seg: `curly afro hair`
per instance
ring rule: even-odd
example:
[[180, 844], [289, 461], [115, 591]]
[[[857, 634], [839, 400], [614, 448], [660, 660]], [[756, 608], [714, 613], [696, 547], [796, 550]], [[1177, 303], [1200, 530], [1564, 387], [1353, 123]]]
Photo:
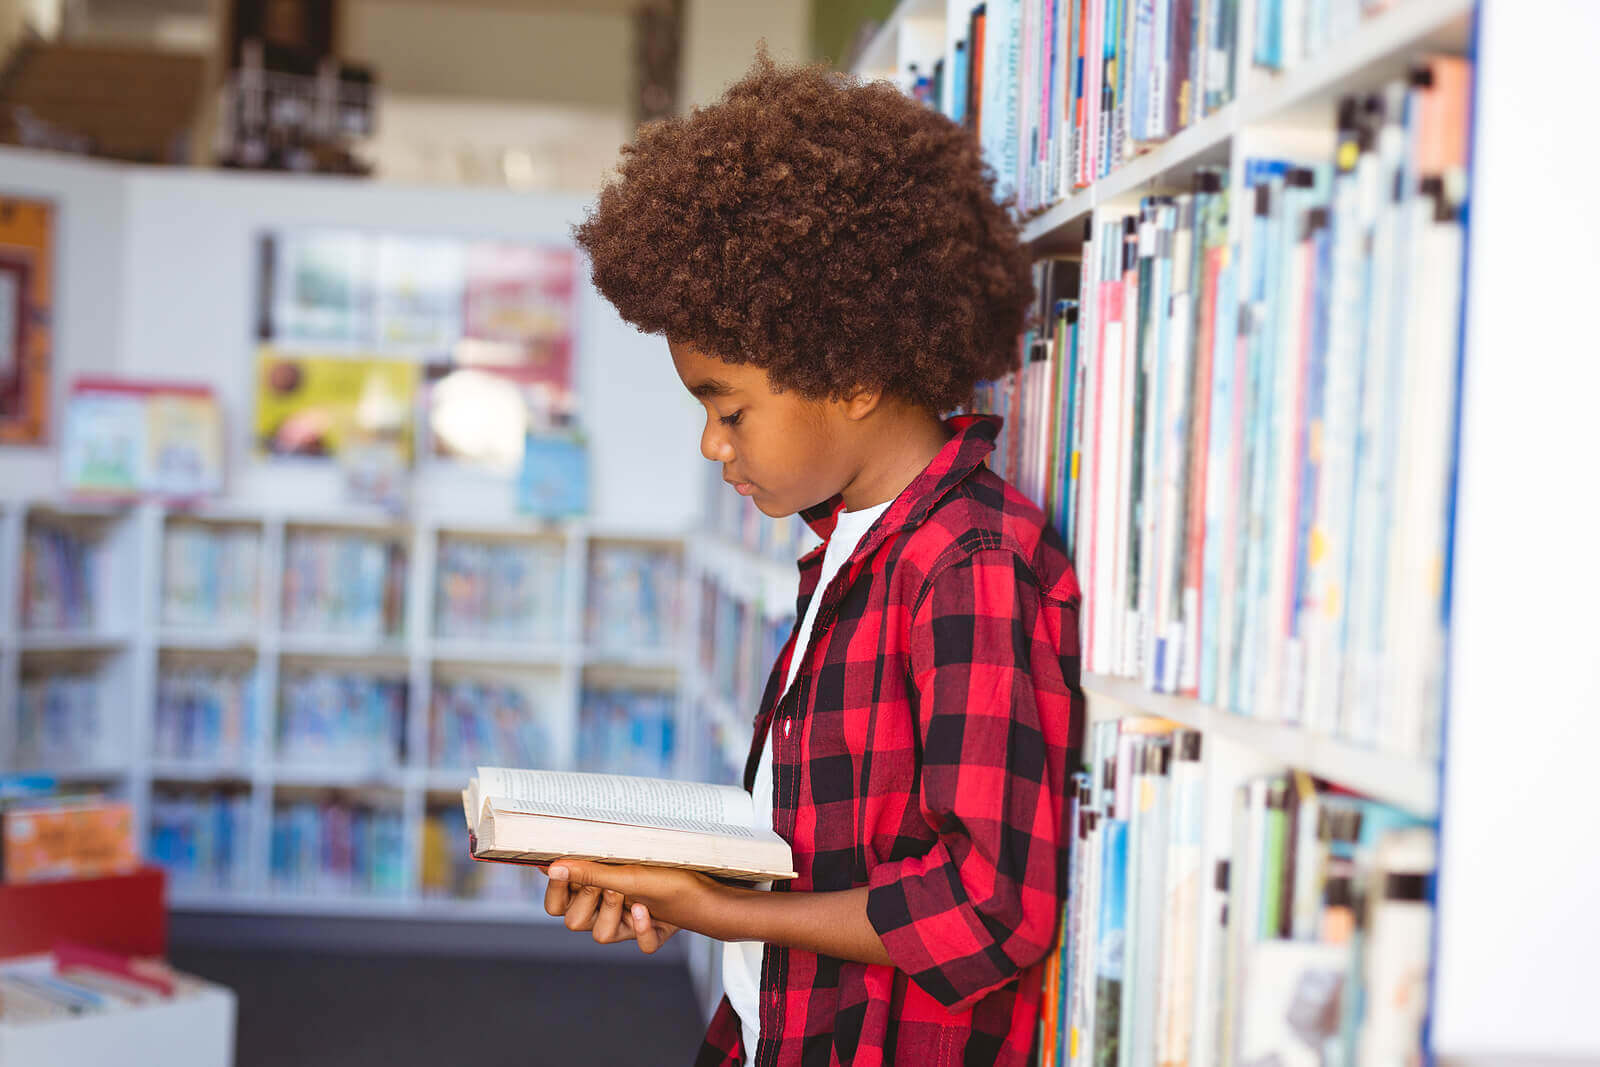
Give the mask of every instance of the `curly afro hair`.
[[591, 259], [594, 283], [629, 323], [729, 361], [763, 367], [773, 385], [812, 398], [836, 397], [865, 384], [939, 412], [967, 402], [974, 382], [1005, 373], [1017, 360], [1017, 341], [1032, 294], [1029, 263], [1013, 216], [995, 197], [993, 176], [971, 134], [882, 81], [863, 84], [820, 66], [779, 67], [762, 51], [751, 71], [709, 107], [642, 127], [575, 235]]

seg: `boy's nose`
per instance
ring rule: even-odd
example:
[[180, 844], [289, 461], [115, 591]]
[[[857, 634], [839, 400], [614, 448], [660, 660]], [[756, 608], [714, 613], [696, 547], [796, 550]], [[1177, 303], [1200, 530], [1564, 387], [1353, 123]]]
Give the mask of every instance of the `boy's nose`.
[[733, 460], [733, 450], [725, 435], [720, 430], [720, 425], [716, 417], [707, 418], [700, 442], [702, 456], [708, 460], [725, 464]]

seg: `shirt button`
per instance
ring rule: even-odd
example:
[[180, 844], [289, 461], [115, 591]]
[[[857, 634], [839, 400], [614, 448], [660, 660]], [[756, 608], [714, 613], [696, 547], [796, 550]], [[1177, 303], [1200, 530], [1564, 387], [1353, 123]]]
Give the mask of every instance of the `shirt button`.
[[786, 738], [790, 735], [792, 727], [793, 718], [786, 718], [783, 731]]

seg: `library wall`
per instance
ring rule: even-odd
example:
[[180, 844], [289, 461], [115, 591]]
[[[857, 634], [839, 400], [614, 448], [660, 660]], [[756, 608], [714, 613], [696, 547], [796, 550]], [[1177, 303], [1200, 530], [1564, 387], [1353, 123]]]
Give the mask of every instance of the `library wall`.
[[[255, 239], [264, 231], [301, 226], [335, 226], [402, 233], [477, 236], [564, 243], [586, 200], [573, 196], [521, 195], [502, 190], [408, 188], [299, 177], [279, 178], [216, 172], [115, 169], [80, 162], [60, 163], [17, 152], [0, 152], [0, 171], [6, 191], [53, 197], [60, 212], [55, 386], [58, 396], [77, 375], [111, 371], [129, 377], [203, 382], [215, 388], [229, 418], [229, 499], [244, 506], [281, 510], [292, 499], [296, 510], [337, 509], [343, 499], [339, 475], [326, 464], [256, 462], [249, 453], [246, 429], [252, 408]], [[694, 523], [700, 490], [697, 409], [676, 380], [664, 343], [621, 322], [594, 289], [581, 286], [577, 319], [577, 367], [583, 423], [589, 435], [593, 523], [643, 533], [680, 533]], [[491, 520], [511, 516], [511, 493], [482, 476], [424, 467], [417, 477], [418, 506], [462, 520]], [[0, 450], [0, 481], [7, 495], [41, 494], [55, 488], [55, 457], [49, 451]]]
[[343, 5], [340, 32], [341, 54], [381, 71], [385, 89], [400, 93], [590, 106], [625, 112], [630, 108], [631, 68], [614, 60], [631, 52], [631, 8], [620, 4], [588, 4], [586, 10], [518, 10], [464, 5], [439, 6], [381, 0], [357, 0]]
[[809, 58], [809, 4], [800, 0], [775, 0], [763, 3], [750, 3], [745, 0], [687, 0], [684, 17], [682, 81], [680, 88], [684, 109], [707, 104], [719, 97], [726, 86], [747, 72], [759, 41], [765, 41], [770, 54], [777, 60], [793, 62]]

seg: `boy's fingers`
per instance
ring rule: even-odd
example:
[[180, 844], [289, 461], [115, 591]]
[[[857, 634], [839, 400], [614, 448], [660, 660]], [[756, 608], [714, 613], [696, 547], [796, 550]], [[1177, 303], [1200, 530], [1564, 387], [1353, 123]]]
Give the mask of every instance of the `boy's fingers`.
[[635, 881], [631, 871], [622, 866], [564, 859], [553, 862], [548, 874], [552, 880], [564, 880], [574, 887], [581, 886], [615, 890], [621, 893], [631, 895], [635, 889]]
[[659, 929], [653, 922], [645, 905], [635, 902], [631, 908], [630, 921], [641, 951], [647, 954], [652, 954], [660, 947], [662, 940]]
[[622, 895], [613, 891], [605, 891], [594, 922], [592, 933], [593, 938], [597, 943], [608, 944], [622, 940], [623, 920], [623, 900]]
[[583, 887], [574, 891], [565, 914], [565, 924], [570, 931], [587, 931], [592, 928], [599, 901], [600, 891], [597, 887]]
[[570, 894], [568, 885], [565, 881], [548, 880], [546, 888], [544, 902], [546, 913], [552, 916], [561, 916], [565, 914], [570, 901]]

